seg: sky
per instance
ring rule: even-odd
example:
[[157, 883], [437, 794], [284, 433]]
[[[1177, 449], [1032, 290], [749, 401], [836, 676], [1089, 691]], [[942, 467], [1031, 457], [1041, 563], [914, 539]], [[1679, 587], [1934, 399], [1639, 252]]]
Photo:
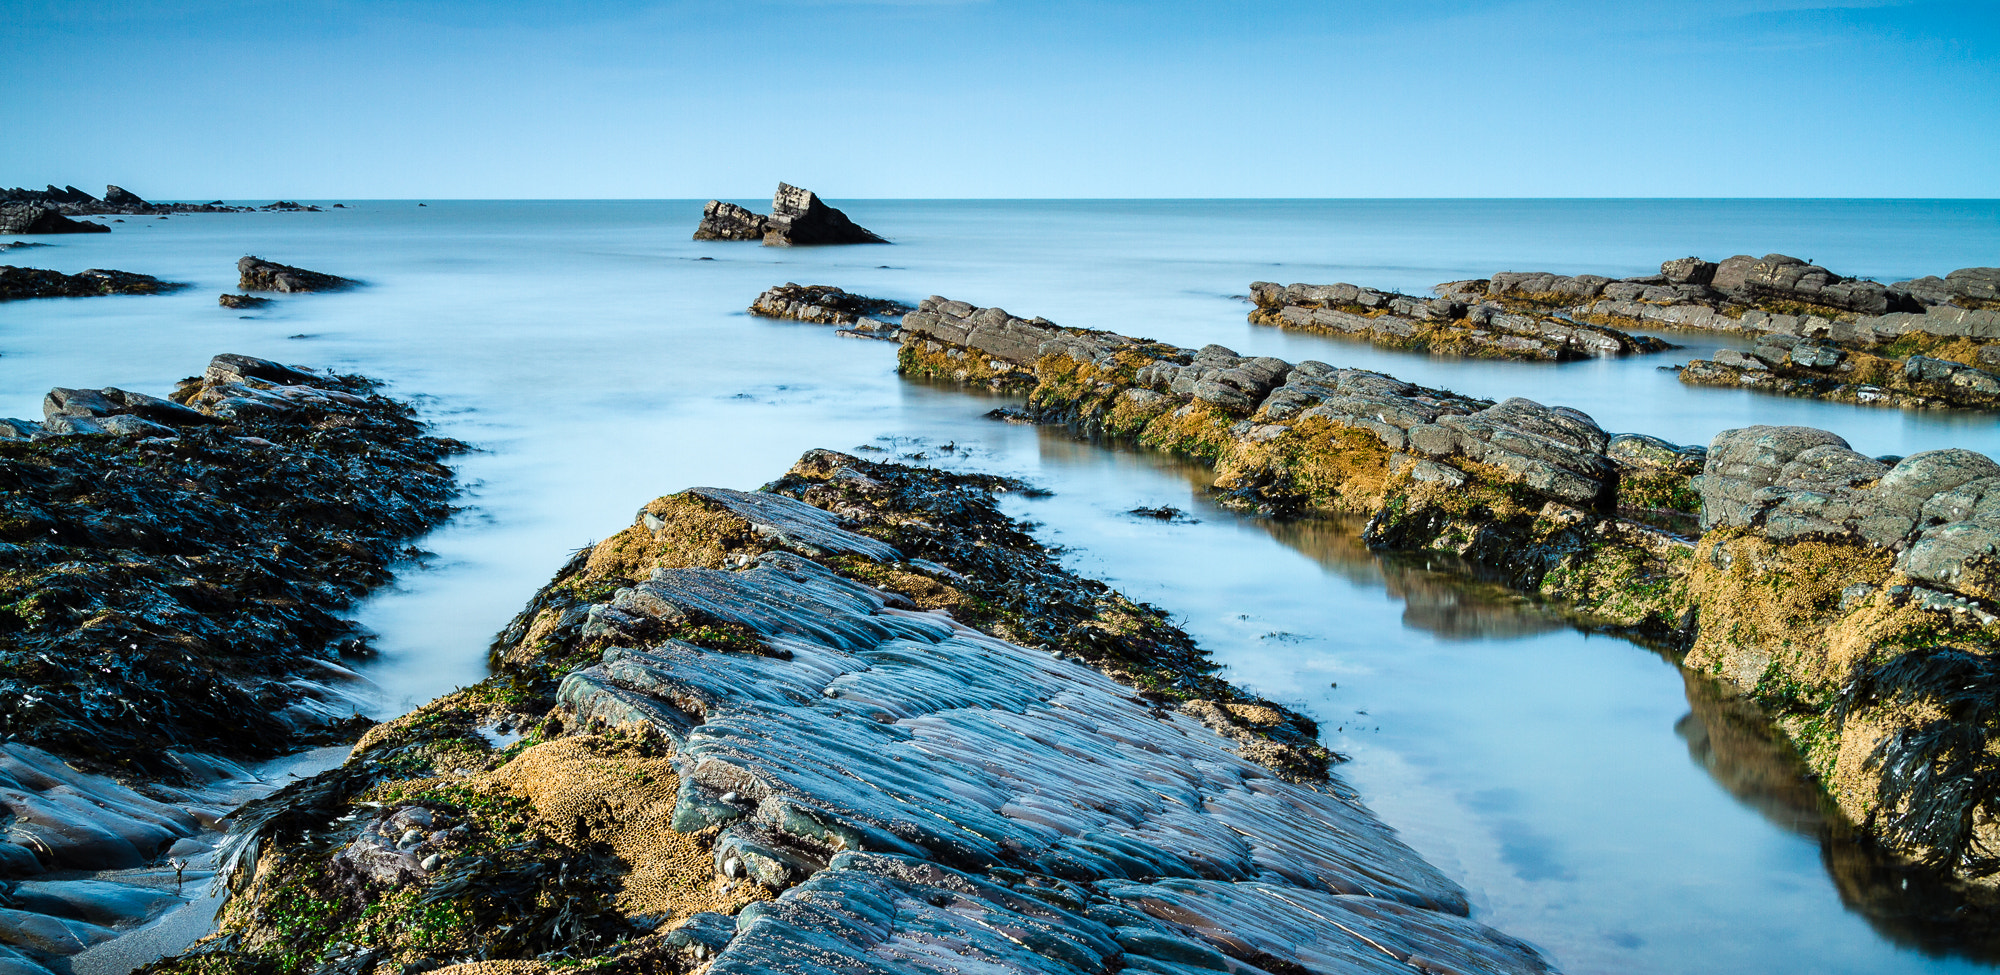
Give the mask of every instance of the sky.
[[14, 122], [0, 144], [0, 185], [119, 185], [154, 198], [761, 198], [782, 178], [836, 198], [1141, 197], [1995, 197], [2000, 189], [2000, 1], [1919, 3], [1824, 0], [1227, 2], [963, 0], [590, 0], [496, 3], [471, 0], [213, 0], [206, 2], [0, 0], [0, 111]]

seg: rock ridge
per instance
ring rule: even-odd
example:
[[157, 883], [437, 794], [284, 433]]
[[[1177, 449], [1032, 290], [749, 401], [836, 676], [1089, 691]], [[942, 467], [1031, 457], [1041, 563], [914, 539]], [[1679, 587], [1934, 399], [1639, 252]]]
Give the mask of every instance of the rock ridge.
[[1652, 353], [1675, 347], [1662, 340], [1550, 314], [1519, 314], [1495, 302], [1459, 300], [1456, 296], [1424, 299], [1342, 283], [1327, 285], [1294, 284], [1286, 286], [1260, 281], [1251, 285], [1253, 323], [1336, 336], [1365, 339], [1390, 348], [1474, 357], [1557, 362]]

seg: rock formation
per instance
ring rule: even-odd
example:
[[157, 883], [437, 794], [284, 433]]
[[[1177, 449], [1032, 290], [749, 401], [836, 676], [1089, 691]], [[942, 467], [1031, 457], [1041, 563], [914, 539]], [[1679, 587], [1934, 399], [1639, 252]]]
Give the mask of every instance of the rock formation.
[[717, 240], [734, 241], [763, 240], [768, 218], [735, 204], [712, 200], [705, 205], [703, 218], [692, 238], [696, 240]]
[[1968, 451], [1932, 451], [1905, 458], [1864, 458], [1828, 431], [1757, 427], [1723, 432], [1706, 448], [1605, 431], [1581, 412], [1516, 398], [1496, 403], [1412, 385], [1379, 373], [1235, 354], [1217, 345], [1194, 351], [1107, 332], [1067, 328], [933, 296], [904, 318], [899, 366], [906, 375], [1029, 392], [1024, 417], [1167, 450], [1212, 465], [1223, 502], [1275, 512], [1367, 515], [1369, 544], [1386, 550], [1444, 552], [1559, 607], [1583, 624], [1686, 649], [1686, 666], [1730, 681], [1774, 715], [1818, 777], [1818, 783], [1863, 835], [1946, 876], [1991, 886], [2000, 880], [2000, 775], [1991, 756], [2000, 736], [2000, 666], [1992, 658], [2000, 618], [2000, 464]]
[[0, 234], [12, 235], [43, 234], [88, 233], [110, 232], [107, 225], [69, 219], [53, 206], [33, 203], [19, 204], [0, 204]]
[[206, 204], [159, 204], [150, 202], [116, 185], [107, 186], [105, 195], [101, 200], [72, 186], [60, 188], [50, 185], [45, 190], [13, 189], [0, 188], [0, 213], [10, 206], [39, 207], [55, 211], [59, 215], [146, 215], [193, 212], [247, 212], [254, 208], [226, 206], [219, 201]]
[[761, 239], [766, 246], [875, 243], [889, 242], [854, 223], [841, 211], [825, 203], [810, 191], [781, 182], [773, 198], [771, 215], [765, 216], [733, 204], [712, 200], [705, 205], [703, 219], [694, 234], [694, 240], [742, 240]]
[[1737, 386], [1759, 391], [1861, 404], [1922, 408], [2000, 409], [2000, 364], [2000, 343], [1958, 349], [1959, 357], [1975, 359], [1979, 366], [1917, 353], [1899, 357], [1847, 348], [1824, 338], [1801, 338], [1773, 333], [1760, 336], [1755, 348], [1748, 352], [1723, 349], [1710, 360], [1693, 360], [1680, 370], [1680, 380], [1691, 385]]
[[239, 260], [237, 267], [240, 275], [239, 288], [245, 291], [272, 291], [286, 293], [300, 293], [342, 290], [356, 286], [359, 282], [325, 273], [269, 262], [255, 256], [245, 256]]
[[[1572, 319], [1613, 327], [1683, 328], [1751, 334], [1780, 351], [1755, 354], [1756, 363], [1730, 358], [1696, 362], [1681, 378], [1700, 385], [1738, 385], [1758, 390], [1878, 405], [1992, 408], [1979, 375], [2000, 366], [2000, 270], [1968, 267], [1946, 275], [1888, 284], [1845, 278], [1796, 258], [1774, 253], [1758, 259], [1742, 254], [1717, 263], [1694, 257], [1665, 262], [1658, 275], [1618, 280], [1597, 276], [1506, 272], [1484, 279], [1444, 283], [1435, 290], [1448, 300], [1496, 302], [1518, 312], [1558, 311]], [[1848, 361], [1814, 365], [1792, 359], [1788, 350], [1802, 345], [1808, 349], [1831, 345], [1852, 354]], [[1912, 356], [1950, 361], [1975, 371], [1939, 379], [1926, 376], [1938, 368], [1918, 365], [1901, 381]]]
[[792, 282], [763, 291], [747, 310], [754, 315], [838, 326], [843, 336], [892, 340], [896, 337], [900, 317], [915, 309], [900, 302], [852, 294], [832, 286], [802, 286]]
[[185, 285], [162, 281], [152, 276], [116, 270], [91, 269], [72, 275], [50, 270], [0, 265], [0, 301], [33, 298], [58, 297], [78, 297], [123, 294], [159, 294], [178, 289]]
[[[345, 766], [272, 797], [245, 816], [238, 888], [219, 938], [160, 972], [257, 971], [277, 958], [342, 956], [355, 975], [377, 975], [473, 955], [494, 971], [542, 971], [535, 959], [561, 956], [616, 970], [748, 972], [952, 970], [1045, 975], [1139, 971], [1548, 972], [1534, 948], [1467, 919], [1464, 893], [1406, 848], [1327, 769], [1310, 721], [1231, 687], [1165, 614], [1070, 573], [999, 511], [992, 492], [1018, 487], [1007, 480], [875, 464], [830, 451], [811, 451], [784, 477], [756, 493], [702, 487], [646, 504], [631, 527], [577, 554], [495, 642], [496, 677], [371, 731]], [[485, 728], [528, 729], [521, 745], [492, 750]]]
[[219, 296], [219, 303], [221, 307], [236, 309], [252, 309], [266, 306], [271, 303], [272, 299], [248, 295], [232, 294], [226, 293]]
[[413, 538], [452, 513], [453, 476], [442, 461], [464, 445], [425, 436], [406, 405], [377, 396], [366, 378], [318, 373], [246, 356], [221, 355], [167, 398], [116, 388], [50, 390], [40, 420], [0, 419], [0, 662], [0, 808], [10, 825], [0, 839], [0, 883], [8, 897], [0, 916], [0, 972], [43, 975], [45, 966], [141, 926], [167, 909], [197, 898], [211, 871], [194, 861], [215, 844], [217, 821], [239, 802], [268, 789], [230, 759], [262, 758], [351, 737], [366, 725], [359, 676], [339, 661], [367, 655], [366, 642], [341, 613], [386, 581]]
[[1386, 347], [1472, 357], [1554, 361], [1613, 357], [1661, 351], [1675, 347], [1654, 337], [1631, 335], [1615, 329], [1552, 316], [1514, 313], [1496, 303], [1448, 298], [1423, 299], [1346, 284], [1281, 286], [1270, 282], [1254, 282], [1250, 291], [1256, 307], [1250, 314], [1251, 322], [1344, 337], [1362, 338]]

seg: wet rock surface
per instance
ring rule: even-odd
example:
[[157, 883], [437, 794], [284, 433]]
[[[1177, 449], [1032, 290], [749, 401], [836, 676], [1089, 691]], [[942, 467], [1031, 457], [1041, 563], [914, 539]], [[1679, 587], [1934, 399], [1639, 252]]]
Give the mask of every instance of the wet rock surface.
[[[1752, 351], [1721, 350], [1712, 360], [1692, 360], [1679, 371], [1680, 381], [1693, 385], [1734, 386], [1765, 392], [1861, 404], [1919, 408], [2000, 409], [2000, 374], [1977, 366], [1918, 353], [1897, 357], [1847, 349], [1828, 339], [1764, 335]], [[1951, 353], [1995, 366], [2000, 345], [1963, 346]]]
[[[1464, 894], [1402, 845], [1312, 755], [1311, 722], [1229, 687], [1164, 614], [1068, 573], [996, 508], [992, 492], [1021, 489], [1008, 480], [876, 464], [815, 450], [762, 492], [698, 489], [651, 502], [629, 529], [575, 555], [494, 645], [498, 676], [372, 731], [346, 765], [260, 803], [240, 835], [260, 843], [218, 938], [156, 972], [288, 972], [335, 960], [362, 975], [472, 960], [496, 972], [563, 958], [623, 971], [881, 971], [943, 966], [1000, 972], [1550, 970], [1533, 948], [1465, 918]], [[423, 877], [407, 867], [441, 822], [397, 824], [414, 807], [459, 818], [465, 834]], [[465, 737], [502, 709], [533, 729], [520, 744], [495, 754]], [[306, 905], [341, 889], [305, 939], [287, 939]], [[383, 879], [354, 887], [348, 862], [363, 848]]]
[[[1539, 600], [1579, 625], [1631, 636], [1682, 655], [1688, 668], [1727, 681], [1775, 716], [1826, 794], [1865, 841], [1935, 873], [1925, 887], [1959, 891], [1933, 922], [1994, 899], [1984, 892], [2000, 875], [2000, 778], [1989, 757], [2000, 734], [2000, 698], [1967, 689], [2000, 688], [1991, 649], [2000, 638], [2000, 538], [1994, 461], [1969, 451], [1932, 451], [1906, 458], [1865, 458], [1830, 431], [1762, 426], [1724, 432], [1706, 447], [1605, 431], [1583, 413], [1521, 399], [1484, 402], [1362, 370], [1246, 359], [1218, 346], [1192, 350], [930, 298], [905, 319], [899, 369], [913, 377], [1028, 391], [1027, 404], [1011, 416], [1165, 450], [1211, 466], [1220, 503], [1280, 514], [1361, 515], [1367, 544], [1386, 551], [1441, 553]], [[1565, 296], [1610, 288], [1607, 280], [1503, 282]], [[1829, 344], [1793, 351], [1804, 360], [1837, 361], [1844, 351]], [[1711, 270], [1681, 264], [1670, 274], [1696, 283]]]
[[134, 295], [160, 294], [179, 289], [185, 285], [162, 281], [152, 276], [117, 270], [91, 269], [72, 275], [50, 270], [9, 266], [0, 266], [0, 301], [52, 297], [80, 297], [123, 294]]
[[110, 227], [103, 224], [74, 220], [64, 215], [60, 208], [38, 203], [0, 203], [0, 235], [31, 235], [110, 232]]
[[889, 241], [857, 225], [841, 211], [819, 199], [812, 191], [781, 182], [773, 196], [771, 214], [760, 214], [734, 204], [712, 200], [705, 205], [703, 218], [692, 237], [696, 240], [761, 240], [766, 246], [884, 243]]
[[272, 299], [249, 295], [231, 294], [226, 293], [219, 296], [219, 303], [221, 307], [236, 309], [255, 309], [270, 305]]
[[1460, 300], [1456, 293], [1429, 300], [1347, 284], [1285, 286], [1262, 281], [1251, 284], [1251, 297], [1256, 306], [1249, 320], [1272, 326], [1361, 339], [1392, 348], [1461, 356], [1556, 362], [1651, 353], [1674, 348], [1663, 340], [1549, 314], [1520, 314], [1494, 302]]
[[902, 302], [853, 294], [832, 286], [802, 286], [792, 282], [765, 290], [749, 307], [750, 313], [765, 317], [780, 318], [839, 327], [842, 333], [862, 337], [892, 340], [896, 337], [901, 316], [915, 310]]
[[319, 292], [344, 290], [356, 286], [359, 282], [333, 275], [275, 263], [253, 256], [246, 256], [238, 260], [237, 267], [240, 275], [239, 288], [245, 291], [265, 291], [291, 293]]

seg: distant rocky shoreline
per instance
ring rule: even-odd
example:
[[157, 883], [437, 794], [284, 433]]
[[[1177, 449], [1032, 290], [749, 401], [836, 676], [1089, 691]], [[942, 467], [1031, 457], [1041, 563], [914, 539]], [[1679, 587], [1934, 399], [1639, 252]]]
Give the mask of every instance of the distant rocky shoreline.
[[1251, 322], [1336, 336], [1363, 338], [1383, 347], [1461, 356], [1558, 362], [1653, 353], [1676, 347], [1650, 336], [1636, 336], [1611, 328], [1544, 315], [1520, 314], [1495, 303], [1461, 300], [1456, 296], [1424, 299], [1347, 284], [1282, 286], [1269, 282], [1253, 282], [1250, 293], [1256, 307], [1250, 314]]
[[1580, 623], [1679, 648], [1688, 668], [1728, 680], [1775, 718], [1854, 828], [1888, 849], [1982, 890], [2000, 883], [2000, 783], [1990, 752], [2000, 727], [2000, 668], [1985, 651], [2000, 635], [2000, 521], [1986, 495], [2000, 496], [2000, 463], [1968, 450], [1931, 451], [1905, 458], [1865, 458], [1826, 430], [1762, 426], [1726, 431], [1705, 447], [1604, 431], [1585, 413], [1516, 398], [1497, 403], [1408, 384], [1377, 372], [1238, 355], [1218, 345], [1192, 350], [931, 297], [904, 318], [898, 368], [906, 375], [1028, 393], [1022, 417], [1188, 456], [1215, 468], [1214, 488], [1226, 502], [1274, 513], [1365, 515], [1368, 544], [1385, 550], [1449, 552], [1568, 613]]
[[0, 235], [27, 234], [100, 233], [111, 230], [108, 225], [71, 219], [78, 216], [160, 216], [177, 213], [242, 213], [263, 211], [302, 212], [322, 212], [322, 208], [290, 201], [279, 201], [260, 207], [227, 205], [218, 200], [204, 204], [173, 203], [165, 204], [150, 202], [116, 185], [110, 185], [101, 199], [70, 185], [60, 189], [50, 184], [45, 190], [0, 188]]

